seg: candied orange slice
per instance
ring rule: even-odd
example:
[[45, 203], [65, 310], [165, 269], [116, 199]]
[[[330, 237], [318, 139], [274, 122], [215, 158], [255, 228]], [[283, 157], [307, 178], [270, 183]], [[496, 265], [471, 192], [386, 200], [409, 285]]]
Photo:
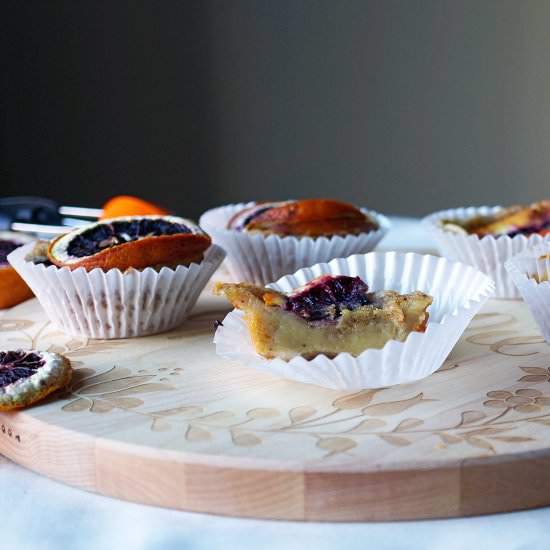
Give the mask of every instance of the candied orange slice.
[[20, 349], [9, 351], [0, 351], [0, 411], [8, 411], [29, 406], [43, 399], [55, 390], [65, 387], [69, 384], [72, 376], [72, 368], [69, 360], [64, 356], [54, 353], [39, 351], [26, 351]]
[[105, 270], [116, 268], [123, 270], [131, 268], [142, 269], [149, 267], [188, 265], [193, 262], [200, 262], [206, 249], [211, 245], [211, 238], [195, 224], [187, 219], [171, 216], [159, 216], [151, 215], [122, 217], [104, 220], [79, 228], [58, 237], [50, 244], [48, 251], [48, 259], [58, 267], [67, 267], [71, 269], [82, 267], [87, 270], [98, 268]]

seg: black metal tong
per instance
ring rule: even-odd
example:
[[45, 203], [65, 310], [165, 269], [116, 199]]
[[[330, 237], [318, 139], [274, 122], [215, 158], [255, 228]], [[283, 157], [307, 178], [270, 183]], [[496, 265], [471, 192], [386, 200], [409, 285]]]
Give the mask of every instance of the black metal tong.
[[60, 206], [54, 201], [46, 198], [30, 196], [10, 197], [0, 198], [0, 230], [50, 234], [57, 234], [66, 232], [73, 227], [84, 224], [101, 216], [102, 209], [68, 206]]

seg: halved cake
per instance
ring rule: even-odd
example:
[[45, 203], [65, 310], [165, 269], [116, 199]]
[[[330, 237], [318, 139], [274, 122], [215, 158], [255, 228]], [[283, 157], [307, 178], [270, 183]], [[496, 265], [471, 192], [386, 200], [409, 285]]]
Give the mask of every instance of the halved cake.
[[425, 331], [429, 315], [427, 311], [433, 298], [419, 290], [403, 295], [393, 290], [370, 292], [366, 283], [358, 277], [324, 275], [312, 280], [305, 286], [286, 294], [264, 287], [247, 283], [231, 284], [218, 283], [215, 288], [216, 294], [224, 294], [236, 308], [243, 310], [252, 341], [258, 353], [267, 358], [279, 357], [286, 360], [299, 355], [308, 359], [322, 353], [332, 358], [339, 353], [346, 352], [356, 356], [368, 348], [381, 348], [390, 340], [404, 341], [411, 331]]

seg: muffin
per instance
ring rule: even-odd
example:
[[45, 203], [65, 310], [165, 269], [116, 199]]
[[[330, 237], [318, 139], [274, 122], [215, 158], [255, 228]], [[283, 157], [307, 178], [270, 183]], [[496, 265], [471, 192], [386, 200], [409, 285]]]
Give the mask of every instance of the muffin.
[[190, 220], [178, 217], [150, 215], [108, 219], [78, 228], [47, 243], [27, 246], [10, 254], [9, 261], [33, 290], [52, 321], [67, 333], [94, 338], [123, 338], [158, 333], [175, 327], [183, 321], [194, 305], [200, 293], [225, 256], [223, 250], [212, 244], [209, 236]]
[[200, 223], [212, 236], [214, 242], [222, 246], [228, 253], [227, 266], [233, 280], [261, 284], [265, 284], [303, 267], [335, 258], [371, 251], [388, 231], [389, 223], [385, 217], [375, 212], [357, 208], [350, 204], [328, 199], [310, 199], [310, 200], [267, 202], [231, 205], [207, 211], [201, 218]]
[[24, 281], [7, 261], [7, 256], [16, 249], [27, 243], [34, 241], [35, 239], [24, 234], [4, 231], [0, 233], [0, 309], [10, 308], [32, 297], [33, 293]]
[[541, 201], [528, 206], [517, 205], [509, 207], [474, 207], [453, 209], [437, 212], [426, 217], [424, 222], [434, 238], [442, 255], [451, 259], [459, 260], [474, 266], [487, 274], [496, 281], [496, 298], [520, 298], [520, 294], [505, 268], [504, 263], [513, 256], [529, 248], [550, 240], [550, 201]]

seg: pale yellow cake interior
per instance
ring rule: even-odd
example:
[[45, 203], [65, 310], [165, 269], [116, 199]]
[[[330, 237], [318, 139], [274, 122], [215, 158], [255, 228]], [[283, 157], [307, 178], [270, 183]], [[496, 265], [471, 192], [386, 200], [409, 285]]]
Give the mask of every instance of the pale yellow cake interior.
[[416, 291], [406, 295], [400, 295], [394, 291], [383, 291], [370, 294], [372, 303], [352, 310], [344, 309], [336, 320], [309, 321], [280, 307], [285, 301], [284, 295], [269, 289], [245, 283], [239, 284], [218, 284], [215, 291], [219, 294], [225, 294], [235, 307], [244, 311], [244, 318], [249, 330], [252, 341], [258, 353], [267, 358], [279, 357], [285, 360], [300, 355], [308, 359], [322, 353], [332, 357], [344, 351], [356, 356], [367, 348], [381, 348], [390, 340], [404, 341], [411, 331], [423, 331], [429, 315], [425, 309], [433, 302], [431, 297], [421, 292]]

